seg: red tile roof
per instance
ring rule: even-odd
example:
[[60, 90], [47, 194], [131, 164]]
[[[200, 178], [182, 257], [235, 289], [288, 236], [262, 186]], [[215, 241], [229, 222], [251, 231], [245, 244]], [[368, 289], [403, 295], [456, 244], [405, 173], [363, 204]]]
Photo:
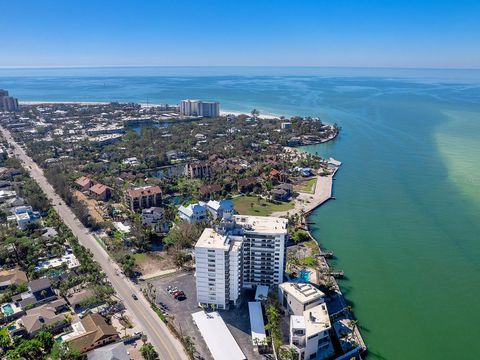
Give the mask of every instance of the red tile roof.
[[127, 194], [131, 197], [134, 198], [138, 197], [143, 196], [155, 195], [160, 193], [161, 195], [162, 191], [159, 186], [146, 186], [144, 187], [136, 188], [127, 190]]

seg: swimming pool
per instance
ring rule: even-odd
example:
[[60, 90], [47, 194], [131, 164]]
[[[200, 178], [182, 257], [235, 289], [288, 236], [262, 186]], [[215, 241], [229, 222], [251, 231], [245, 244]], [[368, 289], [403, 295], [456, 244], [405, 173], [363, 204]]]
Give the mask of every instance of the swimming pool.
[[9, 316], [13, 314], [14, 312], [14, 310], [12, 306], [10, 305], [12, 304], [6, 304], [2, 306], [2, 312], [7, 316]]
[[307, 284], [310, 280], [310, 276], [311, 272], [306, 270], [301, 270], [299, 274], [299, 280], [301, 280], [301, 282], [306, 282]]

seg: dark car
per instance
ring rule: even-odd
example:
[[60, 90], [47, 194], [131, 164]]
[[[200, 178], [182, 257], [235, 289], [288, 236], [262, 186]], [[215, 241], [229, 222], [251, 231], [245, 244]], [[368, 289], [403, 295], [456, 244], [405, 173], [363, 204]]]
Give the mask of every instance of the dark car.
[[138, 296], [137, 298], [136, 294], [132, 294], [132, 298], [135, 300], [138, 300]]

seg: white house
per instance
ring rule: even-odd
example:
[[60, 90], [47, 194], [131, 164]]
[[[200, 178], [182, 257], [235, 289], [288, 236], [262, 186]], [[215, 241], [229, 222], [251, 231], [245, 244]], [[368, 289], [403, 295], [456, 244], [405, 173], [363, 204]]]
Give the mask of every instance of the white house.
[[330, 357], [334, 352], [330, 339], [329, 333], [331, 326], [329, 315], [325, 304], [321, 304], [304, 311], [302, 315], [294, 315], [290, 317], [290, 346], [298, 352], [300, 359], [308, 360], [313, 359], [325, 359]]
[[40, 214], [38, 212], [34, 212], [31, 206], [19, 206], [14, 209], [14, 213], [15, 219], [19, 228], [21, 229], [25, 229], [28, 224], [40, 218]]
[[167, 232], [169, 228], [168, 223], [165, 219], [165, 210], [160, 207], [150, 207], [152, 208], [143, 209], [141, 215], [142, 221], [142, 225], [149, 226], [153, 227], [156, 232]]
[[310, 284], [286, 282], [279, 285], [278, 289], [279, 293], [279, 301], [281, 306], [288, 314], [295, 315], [302, 315], [304, 311], [316, 306], [325, 302], [324, 297], [324, 293]]
[[211, 200], [206, 203], [206, 207], [207, 209], [211, 214], [214, 219], [223, 218], [224, 214], [228, 213], [229, 214], [233, 214], [234, 212], [234, 206], [233, 201], [228, 199], [224, 199], [224, 200], [217, 201], [215, 200]]
[[180, 218], [190, 223], [195, 223], [204, 221], [208, 221], [205, 204], [206, 203], [200, 202], [195, 204], [191, 204], [185, 207], [181, 205], [178, 210], [178, 215], [179, 213]]

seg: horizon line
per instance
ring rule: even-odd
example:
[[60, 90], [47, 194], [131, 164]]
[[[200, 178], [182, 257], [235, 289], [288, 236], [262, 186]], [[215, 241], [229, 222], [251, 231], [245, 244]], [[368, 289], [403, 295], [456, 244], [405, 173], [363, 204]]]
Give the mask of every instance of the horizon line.
[[22, 70], [25, 69], [84, 69], [107, 68], [313, 68], [336, 69], [386, 69], [409, 70], [480, 70], [480, 67], [446, 67], [440, 66], [436, 67], [418, 66], [342, 66], [320, 65], [44, 65], [38, 66], [34, 65], [22, 66], [0, 66], [0, 69]]

